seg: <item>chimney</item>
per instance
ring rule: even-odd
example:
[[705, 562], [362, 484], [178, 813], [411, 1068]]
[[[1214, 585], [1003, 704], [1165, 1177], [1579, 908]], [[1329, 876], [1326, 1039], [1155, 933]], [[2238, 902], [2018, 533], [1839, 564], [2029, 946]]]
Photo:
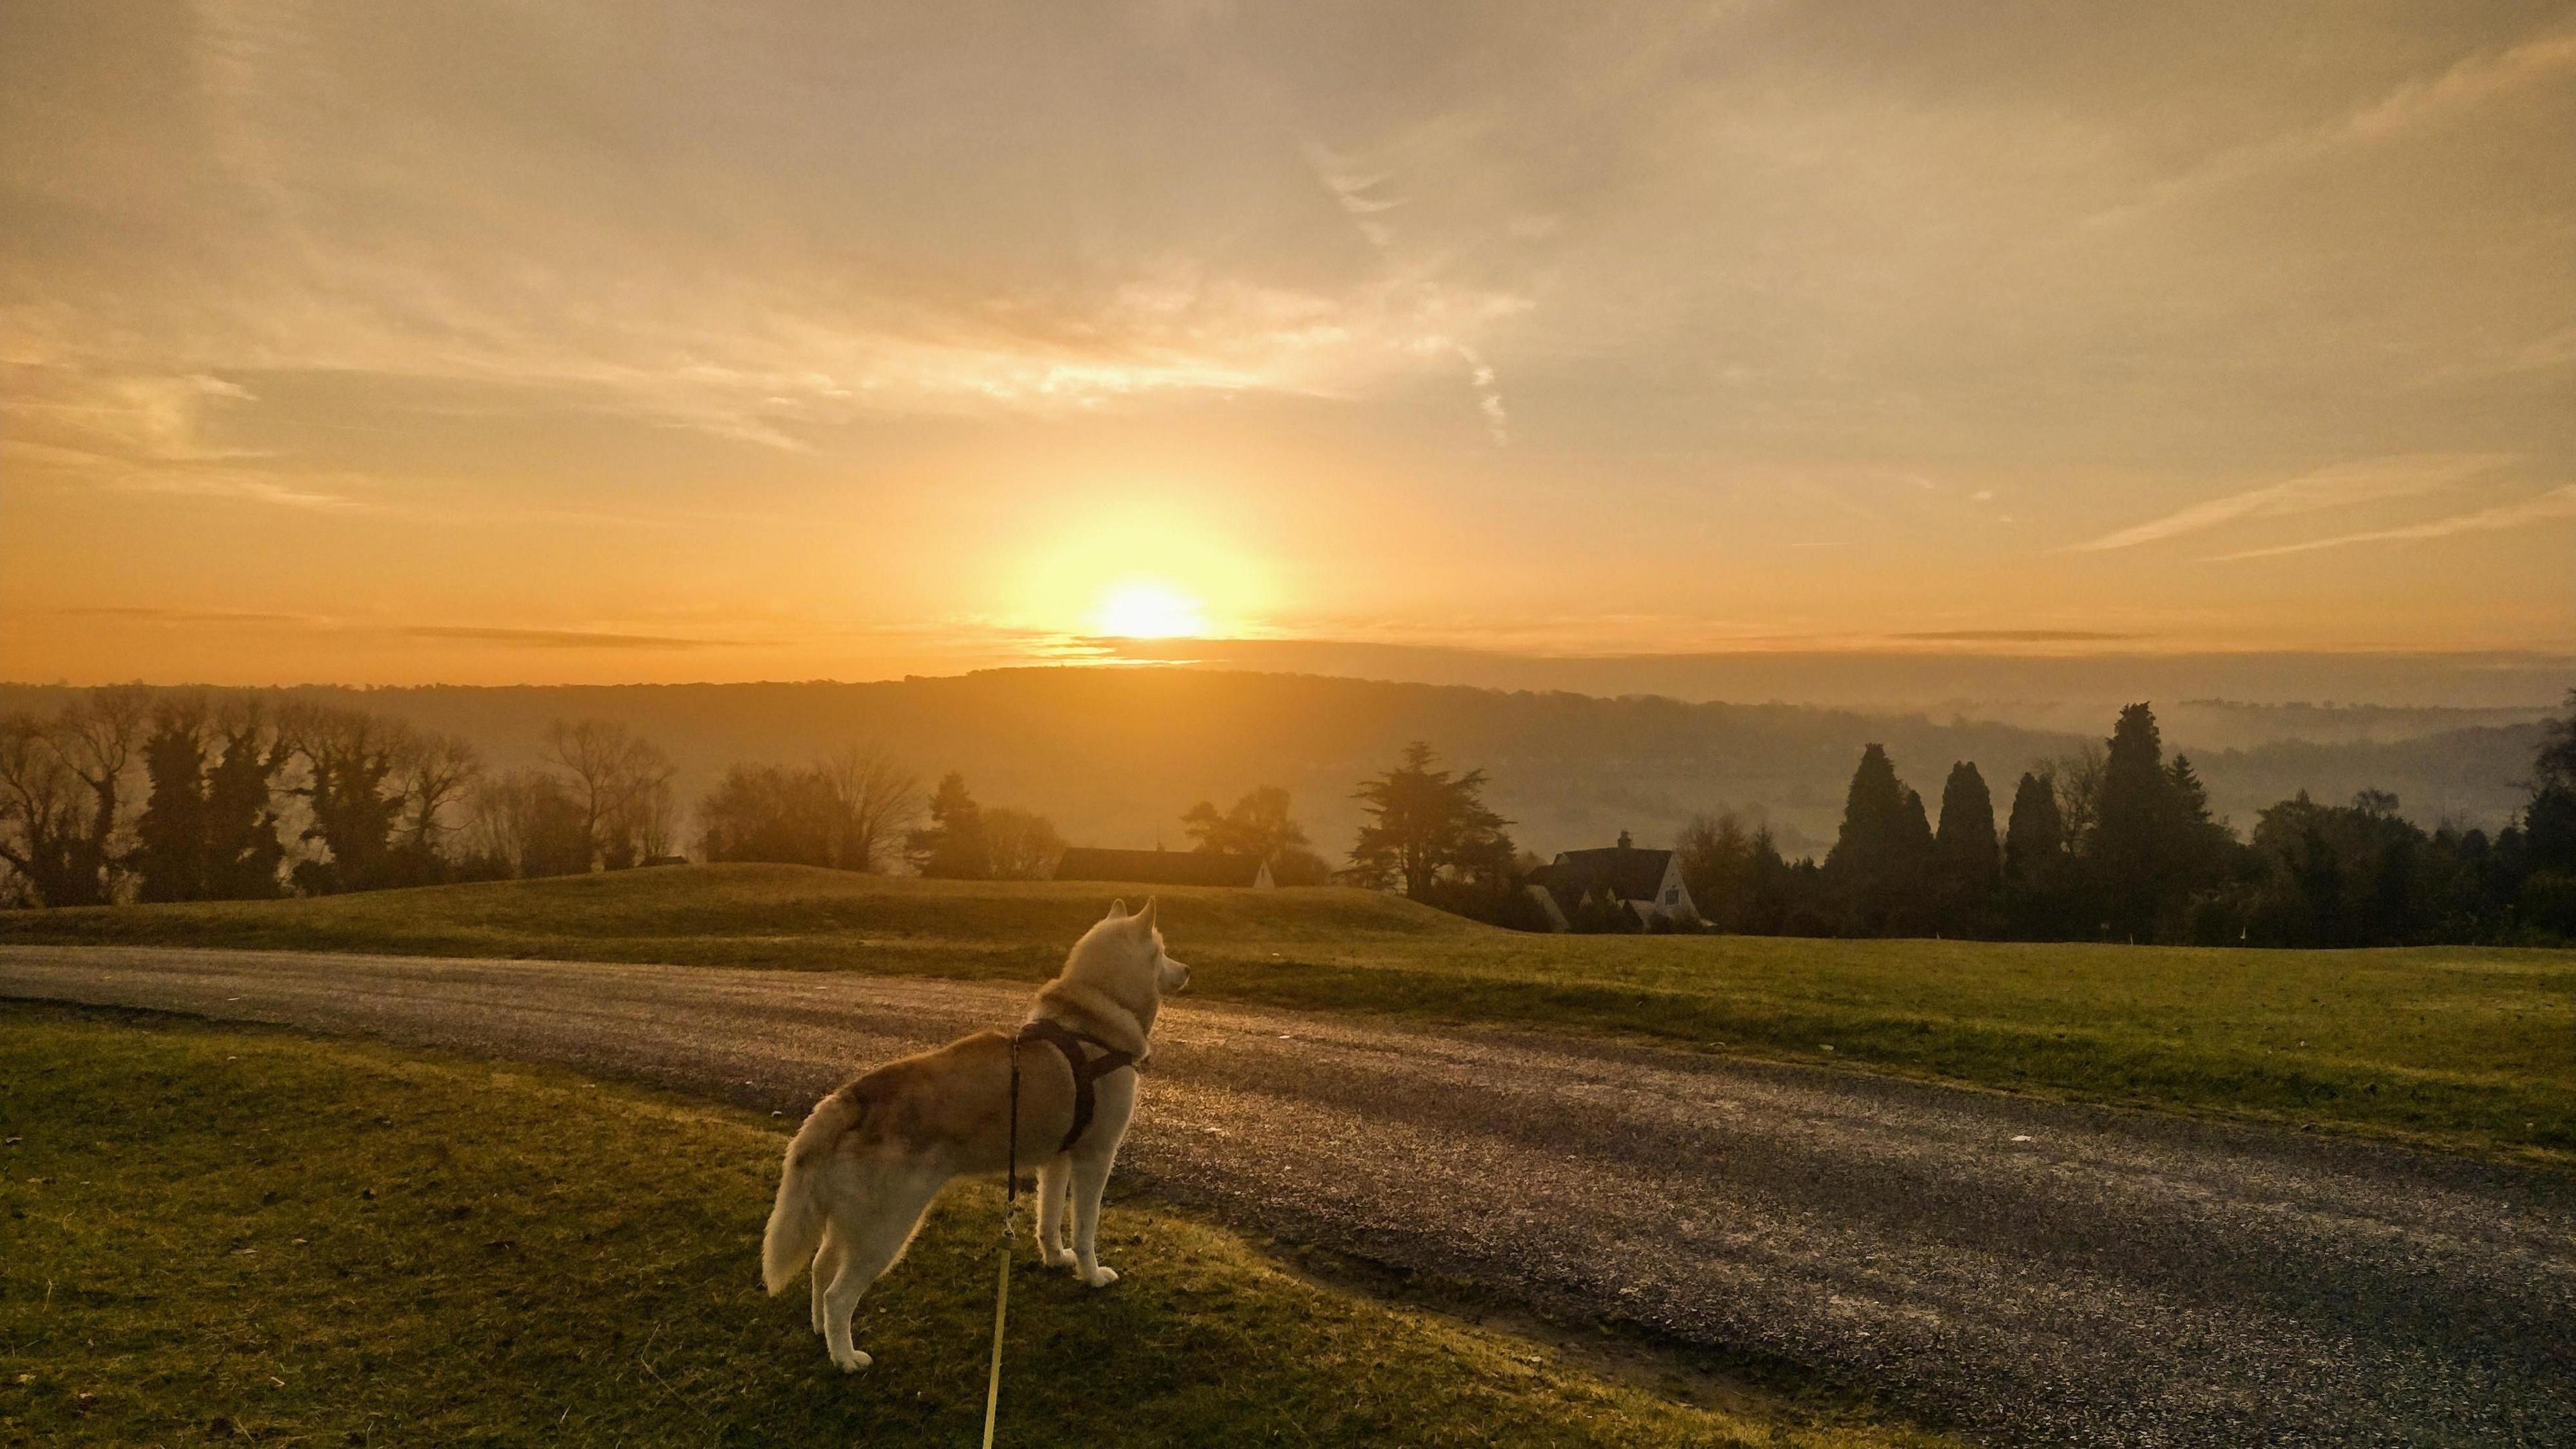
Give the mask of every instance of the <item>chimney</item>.
[[1623, 829], [1618, 837], [1617, 848], [1621, 850], [1627, 850], [1632, 848], [1632, 841], [1630, 833]]

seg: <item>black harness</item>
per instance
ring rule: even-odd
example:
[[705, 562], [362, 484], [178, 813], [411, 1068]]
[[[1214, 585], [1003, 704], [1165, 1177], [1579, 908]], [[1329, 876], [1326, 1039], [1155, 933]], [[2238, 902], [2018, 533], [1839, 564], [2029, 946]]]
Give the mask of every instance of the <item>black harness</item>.
[[[1039, 1018], [1025, 1023], [1014, 1037], [1012, 1110], [1015, 1125], [1017, 1104], [1017, 1046], [1033, 1041], [1045, 1041], [1062, 1054], [1071, 1070], [1074, 1084], [1074, 1108], [1072, 1124], [1059, 1147], [1059, 1153], [1070, 1150], [1092, 1122], [1096, 1106], [1095, 1082], [1102, 1076], [1134, 1066], [1135, 1056], [1049, 1019]], [[1086, 1048], [1096, 1049], [1102, 1054], [1094, 1058], [1087, 1055]]]

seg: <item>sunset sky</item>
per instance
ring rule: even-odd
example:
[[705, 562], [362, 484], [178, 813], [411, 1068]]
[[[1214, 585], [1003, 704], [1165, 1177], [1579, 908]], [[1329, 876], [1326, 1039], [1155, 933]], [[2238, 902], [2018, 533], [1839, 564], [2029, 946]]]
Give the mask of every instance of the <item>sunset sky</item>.
[[2576, 651], [2576, 12], [2564, 4], [1224, 5], [132, 5], [8, 2], [0, 49], [0, 679], [347, 683], [870, 678], [1082, 655], [1081, 635], [1188, 633], [1581, 654], [1880, 647]]

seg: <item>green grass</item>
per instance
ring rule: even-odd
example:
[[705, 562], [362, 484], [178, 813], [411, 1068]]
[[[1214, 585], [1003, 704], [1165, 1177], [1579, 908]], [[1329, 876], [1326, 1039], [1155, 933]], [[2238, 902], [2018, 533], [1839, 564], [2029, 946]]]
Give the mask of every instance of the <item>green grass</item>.
[[[807, 1326], [803, 1291], [772, 1301], [753, 1282], [783, 1125], [535, 1070], [155, 1018], [125, 1021], [26, 1006], [0, 1009], [0, 1238], [0, 1445], [176, 1445], [229, 1439], [294, 1444], [953, 1445], [973, 1443], [982, 1407], [998, 1191], [980, 1182], [951, 1191], [910, 1255], [862, 1304], [860, 1338], [878, 1364], [858, 1377], [832, 1371]], [[1112, 1203], [1103, 1242], [1128, 1277], [1098, 1294], [1024, 1260], [1014, 1292], [1002, 1442], [1017, 1445], [1398, 1444], [1924, 1446], [1950, 1442], [1838, 1412], [1697, 1408], [1567, 1364], [1525, 1341], [1305, 1282], [1233, 1236], [1158, 1208]]]
[[[1822, 941], [1735, 937], [1541, 937], [1498, 931], [1375, 893], [1320, 890], [1163, 892], [1167, 935], [1204, 996], [1295, 1007], [1635, 1033], [1729, 1052], [1843, 1064], [2005, 1089], [2325, 1126], [2552, 1161], [2576, 1161], [2576, 952], [2461, 948], [2328, 952], [1917, 941]], [[1040, 980], [1105, 904], [1109, 886], [892, 880], [788, 867], [708, 866], [316, 899], [0, 914], [0, 941], [105, 942], [576, 958]]]

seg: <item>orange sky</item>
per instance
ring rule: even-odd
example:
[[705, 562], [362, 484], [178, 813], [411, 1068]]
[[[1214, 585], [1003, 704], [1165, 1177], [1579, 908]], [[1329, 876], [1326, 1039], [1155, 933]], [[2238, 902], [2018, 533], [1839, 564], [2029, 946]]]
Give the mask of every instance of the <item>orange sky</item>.
[[207, 2], [21, 11], [0, 58], [0, 679], [394, 683], [876, 677], [1064, 657], [1122, 589], [1161, 589], [1213, 633], [1563, 653], [1872, 648], [1922, 635], [2102, 634], [2124, 650], [2576, 648], [2576, 21], [2549, 5], [1448, 7], [1135, 6], [286, 8]]

